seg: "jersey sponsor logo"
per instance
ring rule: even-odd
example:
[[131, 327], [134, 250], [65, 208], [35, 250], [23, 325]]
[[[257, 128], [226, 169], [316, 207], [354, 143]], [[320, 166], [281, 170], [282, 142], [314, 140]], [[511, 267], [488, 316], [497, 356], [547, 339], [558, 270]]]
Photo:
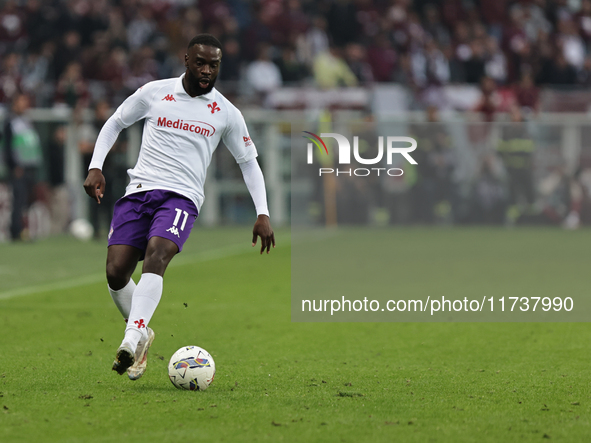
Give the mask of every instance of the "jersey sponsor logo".
[[179, 239], [180, 237], [180, 235], [177, 227], [176, 226], [172, 226], [172, 227], [166, 230], [166, 232], [170, 232], [174, 235], [176, 235]]
[[217, 111], [221, 111], [221, 110], [217, 104], [218, 103], [214, 101], [212, 104], [208, 104], [208, 108], [210, 108], [212, 114], [213, 114]]
[[246, 147], [253, 145], [252, 144], [251, 138], [249, 137], [247, 137], [243, 136], [243, 140], [245, 144]]
[[165, 96], [161, 101], [165, 101], [163, 100], [170, 101], [175, 101], [176, 103], [176, 99], [175, 99], [172, 94], [169, 94]]
[[185, 120], [178, 119], [175, 121], [170, 120], [165, 117], [157, 117], [157, 126], [177, 129], [194, 133], [202, 135], [207, 137], [211, 137], [215, 132], [215, 128], [211, 125], [207, 123], [201, 121], [189, 120], [183, 121]]

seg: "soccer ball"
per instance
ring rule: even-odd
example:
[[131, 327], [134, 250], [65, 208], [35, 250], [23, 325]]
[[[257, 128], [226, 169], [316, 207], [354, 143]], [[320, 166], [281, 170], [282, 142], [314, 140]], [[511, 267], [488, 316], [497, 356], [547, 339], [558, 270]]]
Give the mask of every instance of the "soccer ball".
[[73, 221], [70, 225], [70, 232], [75, 238], [79, 240], [86, 241], [90, 240], [94, 234], [94, 230], [92, 225], [85, 219], [80, 218]]
[[180, 389], [205, 391], [213, 381], [215, 374], [215, 363], [211, 355], [205, 350], [197, 346], [185, 346], [176, 351], [171, 358], [168, 367], [169, 377], [173, 385]]

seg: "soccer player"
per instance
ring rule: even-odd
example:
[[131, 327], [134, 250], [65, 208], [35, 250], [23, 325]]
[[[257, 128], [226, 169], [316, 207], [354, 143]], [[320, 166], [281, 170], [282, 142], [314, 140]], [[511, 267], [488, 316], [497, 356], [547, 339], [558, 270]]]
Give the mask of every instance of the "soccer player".
[[[109, 292], [127, 323], [125, 334], [112, 368], [120, 374], [127, 372], [130, 379], [137, 380], [145, 373], [148, 350], [154, 338], [154, 332], [148, 326], [162, 295], [164, 273], [170, 261], [182, 248], [190, 233], [203, 201], [206, 170], [221, 139], [234, 156], [241, 169], [247, 187], [254, 201], [257, 217], [253, 230], [252, 246], [261, 238], [261, 254], [275, 246], [274, 234], [270, 224], [263, 174], [256, 160], [257, 152], [242, 115], [214, 86], [220, 67], [222, 54], [220, 41], [209, 34], [200, 34], [190, 41], [185, 58], [186, 71], [181, 77], [150, 82], [128, 97], [102, 127], [97, 140], [84, 187], [87, 194], [99, 203], [104, 194], [105, 180], [101, 170], [105, 159], [121, 130], [141, 119], [145, 119], [139, 158], [134, 168], [128, 171], [130, 182], [123, 197], [116, 203], [109, 234], [106, 270]], [[138, 262], [143, 259], [142, 276], [136, 285], [131, 277]]]

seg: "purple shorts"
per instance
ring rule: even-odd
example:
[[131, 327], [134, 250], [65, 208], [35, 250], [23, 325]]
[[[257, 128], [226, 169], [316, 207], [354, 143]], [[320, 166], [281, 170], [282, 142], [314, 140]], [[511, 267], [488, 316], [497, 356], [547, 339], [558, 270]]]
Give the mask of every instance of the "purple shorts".
[[129, 245], [137, 248], [145, 252], [149, 238], [157, 236], [171, 240], [177, 245], [180, 252], [190, 233], [198, 214], [198, 210], [193, 202], [187, 198], [171, 191], [159, 190], [153, 190], [144, 192], [131, 194], [123, 197], [116, 202], [108, 239], [108, 245]]

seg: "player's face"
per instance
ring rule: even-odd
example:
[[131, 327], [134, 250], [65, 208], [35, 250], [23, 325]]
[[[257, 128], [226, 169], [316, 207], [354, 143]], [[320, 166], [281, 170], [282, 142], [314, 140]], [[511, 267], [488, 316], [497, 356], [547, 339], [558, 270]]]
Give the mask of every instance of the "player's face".
[[197, 95], [201, 95], [210, 92], [213, 88], [219, 72], [222, 53], [220, 49], [212, 46], [197, 44], [189, 48], [188, 52], [185, 56], [185, 61], [186, 71], [185, 78], [191, 91]]

